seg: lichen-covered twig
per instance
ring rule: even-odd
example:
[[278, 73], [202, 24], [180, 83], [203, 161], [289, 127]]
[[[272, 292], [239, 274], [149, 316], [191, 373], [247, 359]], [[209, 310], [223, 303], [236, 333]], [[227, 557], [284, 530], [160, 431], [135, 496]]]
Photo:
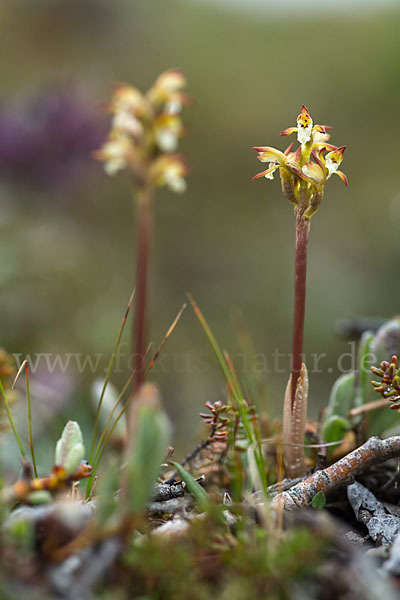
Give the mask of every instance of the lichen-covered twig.
[[327, 468], [316, 472], [287, 491], [283, 492], [275, 497], [272, 504], [276, 508], [282, 508], [288, 511], [310, 505], [316, 493], [322, 491], [327, 494], [339, 486], [349, 483], [357, 476], [369, 469], [372, 465], [383, 462], [394, 457], [400, 456], [400, 436], [394, 436], [383, 440], [377, 437], [372, 437], [364, 444], [335, 463]]

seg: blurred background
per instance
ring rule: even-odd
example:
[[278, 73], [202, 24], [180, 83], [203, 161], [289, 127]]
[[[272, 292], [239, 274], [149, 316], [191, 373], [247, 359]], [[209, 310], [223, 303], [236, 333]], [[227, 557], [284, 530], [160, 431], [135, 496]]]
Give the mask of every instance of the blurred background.
[[[0, 344], [10, 353], [29, 356], [78, 354], [100, 357], [95, 374], [88, 368], [79, 373], [75, 363], [38, 366], [31, 379], [35, 390], [35, 426], [42, 443], [42, 456], [52, 455], [52, 440], [58, 436], [66, 417], [80, 420], [89, 439], [93, 414], [89, 401], [92, 379], [103, 376], [134, 281], [135, 233], [130, 182], [124, 173], [110, 179], [90, 156], [107, 133], [108, 119], [103, 107], [115, 82], [129, 82], [146, 91], [160, 72], [173, 66], [184, 69], [195, 104], [184, 113], [188, 133], [181, 146], [192, 168], [183, 198], [164, 190], [158, 194], [152, 263], [151, 338], [156, 346], [190, 291], [199, 303], [221, 345], [231, 350], [240, 371], [246, 371], [231, 316], [237, 322], [239, 309], [255, 349], [261, 378], [265, 384], [259, 398], [260, 409], [279, 416], [289, 369], [288, 358], [281, 358], [277, 370], [273, 352], [290, 353], [292, 325], [294, 222], [292, 206], [281, 194], [278, 181], [250, 181], [260, 168], [252, 145], [286, 146], [278, 132], [293, 124], [304, 102], [317, 123], [333, 125], [332, 143], [347, 146], [343, 169], [350, 179], [347, 190], [337, 177], [329, 182], [322, 208], [313, 220], [310, 239], [305, 354], [324, 354], [311, 378], [310, 415], [315, 418], [338, 374], [337, 357], [352, 350], [338, 333], [337, 320], [354, 316], [388, 318], [399, 312], [400, 282], [397, 278], [400, 218], [397, 136], [399, 131], [400, 70], [400, 11], [398, 1], [347, 0], [342, 2], [241, 0], [86, 0], [79, 2], [55, 0], [3, 0], [0, 7], [1, 46], [0, 143]], [[174, 427], [177, 458], [193, 446], [199, 433], [198, 413], [204, 402], [223, 398], [224, 384], [202, 329], [188, 307], [152, 377], [158, 383]], [[127, 358], [122, 356], [112, 382], [121, 389], [128, 376]], [[128, 354], [130, 335], [128, 330], [122, 352]], [[25, 421], [25, 406], [19, 411]]]

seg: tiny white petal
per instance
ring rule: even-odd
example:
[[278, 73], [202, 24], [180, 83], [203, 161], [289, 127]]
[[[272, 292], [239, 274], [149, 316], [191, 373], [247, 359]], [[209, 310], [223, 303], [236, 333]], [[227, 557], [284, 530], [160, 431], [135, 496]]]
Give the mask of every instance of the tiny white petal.
[[[265, 177], [266, 178], [270, 180], [273, 180], [274, 178], [274, 171], [271, 172], [266, 174]], [[269, 162], [269, 169], [278, 164], [275, 162]]]
[[175, 115], [179, 114], [182, 110], [182, 105], [179, 101], [175, 100], [171, 100], [166, 103], [165, 108], [166, 112], [170, 115]]
[[328, 133], [324, 133], [316, 131], [314, 131], [313, 134], [313, 142], [316, 143], [322, 143], [327, 142], [330, 138], [330, 134]]
[[104, 169], [107, 174], [111, 176], [115, 175], [117, 172], [125, 168], [126, 166], [126, 160], [121, 157], [114, 157], [116, 158], [112, 158], [104, 163]]
[[135, 136], [140, 136], [143, 132], [143, 127], [140, 121], [133, 115], [127, 111], [122, 111], [115, 114], [112, 121], [112, 129], [119, 129], [128, 133]]
[[298, 128], [297, 138], [300, 144], [304, 144], [308, 142], [311, 138], [312, 132], [312, 123], [306, 127], [302, 127], [300, 124]]
[[178, 146], [178, 140], [176, 136], [170, 129], [166, 128], [160, 128], [156, 134], [156, 138], [157, 144], [162, 151], [167, 152], [172, 152], [176, 150]]
[[187, 185], [185, 179], [184, 179], [175, 173], [171, 171], [166, 173], [165, 177], [167, 184], [168, 188], [172, 191], [180, 194], [186, 191]]
[[328, 170], [329, 173], [328, 177], [329, 177], [337, 171], [339, 167], [339, 163], [337, 162], [332, 161], [332, 159], [328, 157], [326, 160], [325, 165]]
[[106, 143], [103, 147], [103, 151], [106, 156], [111, 159], [114, 158], [121, 158], [123, 157], [125, 153], [125, 149], [121, 143], [122, 142], [116, 141], [111, 141]]

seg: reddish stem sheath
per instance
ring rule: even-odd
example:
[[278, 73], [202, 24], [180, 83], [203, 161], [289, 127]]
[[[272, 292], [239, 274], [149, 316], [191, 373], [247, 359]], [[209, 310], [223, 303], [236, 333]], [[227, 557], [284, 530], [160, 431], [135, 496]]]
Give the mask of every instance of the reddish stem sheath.
[[295, 294], [292, 347], [291, 396], [291, 403], [293, 409], [297, 381], [300, 373], [303, 360], [303, 341], [305, 310], [306, 290], [307, 252], [307, 248], [309, 229], [309, 221], [304, 219], [299, 210], [296, 210], [296, 238], [295, 261]]

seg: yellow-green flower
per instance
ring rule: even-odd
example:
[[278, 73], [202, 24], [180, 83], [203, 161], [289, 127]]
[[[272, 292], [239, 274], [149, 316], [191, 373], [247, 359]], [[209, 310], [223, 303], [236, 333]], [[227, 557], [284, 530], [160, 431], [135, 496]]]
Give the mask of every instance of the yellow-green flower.
[[339, 168], [342, 161], [345, 146], [338, 147], [328, 143], [330, 136], [328, 132], [331, 128], [327, 126], [315, 125], [304, 104], [297, 119], [297, 127], [291, 127], [281, 132], [280, 136], [286, 136], [296, 132], [300, 146], [296, 151], [292, 151], [293, 143], [284, 152], [268, 146], [261, 146], [253, 148], [258, 152], [258, 160], [268, 163], [268, 168], [254, 176], [253, 180], [263, 177], [270, 179], [274, 179], [274, 172], [279, 169], [280, 178], [283, 192], [290, 201], [297, 206], [304, 218], [309, 219], [321, 205], [327, 180], [336, 173], [347, 186], [347, 177]]
[[184, 131], [181, 115], [182, 107], [190, 103], [189, 97], [183, 92], [186, 82], [183, 73], [175, 68], [161, 74], [147, 93], [143, 94], [133, 86], [126, 84], [121, 84], [115, 87], [111, 100], [107, 107], [112, 116], [110, 133], [102, 147], [94, 154], [95, 158], [103, 162], [106, 174], [113, 175], [127, 168], [138, 186], [142, 186], [151, 180], [156, 186], [165, 185], [175, 192], [181, 193], [187, 188], [183, 178], [187, 171], [183, 166], [183, 161], [174, 154], [178, 147], [178, 142]]

